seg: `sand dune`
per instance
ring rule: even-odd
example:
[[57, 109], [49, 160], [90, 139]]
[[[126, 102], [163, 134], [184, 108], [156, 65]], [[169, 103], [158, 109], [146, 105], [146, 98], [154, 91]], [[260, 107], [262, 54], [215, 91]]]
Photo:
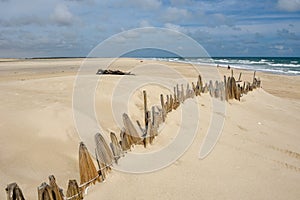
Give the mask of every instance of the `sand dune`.
[[[300, 137], [299, 133], [300, 109], [300, 77], [257, 73], [262, 81], [262, 88], [252, 92], [242, 98], [240, 102], [232, 100], [226, 104], [225, 123], [221, 137], [211, 154], [203, 160], [199, 160], [199, 151], [209, 126], [212, 109], [210, 96], [206, 94], [185, 104], [197, 104], [200, 110], [197, 134], [192, 144], [182, 157], [170, 166], [152, 173], [138, 174], [129, 174], [113, 170], [106, 181], [91, 187], [85, 199], [246, 199], [298, 199], [300, 195], [299, 185], [300, 177]], [[37, 187], [53, 173], [59, 186], [66, 190], [69, 179], [79, 179], [78, 158], [78, 148], [80, 140], [74, 123], [72, 109], [72, 93], [77, 70], [84, 59], [30, 60], [4, 60], [0, 62], [0, 187], [1, 188], [0, 199], [6, 199], [4, 188], [11, 182], [17, 182], [27, 199], [37, 199]], [[149, 85], [138, 87], [129, 94], [129, 101], [123, 101], [122, 96], [111, 97], [117, 84], [120, 90], [130, 89], [130, 83], [119, 77], [108, 76], [99, 81], [96, 93], [96, 110], [98, 121], [104, 129], [104, 135], [114, 130], [118, 135], [120, 128], [117, 123], [118, 117], [112, 113], [113, 108], [121, 114], [128, 104], [128, 113], [133, 119], [143, 121], [141, 91], [146, 88], [149, 98], [149, 104], [159, 104], [159, 94], [173, 92], [162, 85]], [[135, 69], [136, 76], [128, 77], [135, 81], [157, 81], [173, 85], [181, 81], [175, 72], [189, 80], [195, 81], [198, 73], [191, 65], [145, 60], [142, 64], [139, 59], [124, 59], [113, 62], [113, 67], [128, 70], [133, 66], [141, 66]], [[170, 113], [160, 135], [156, 139], [154, 145], [147, 149], [137, 147], [132, 151], [142, 153], [157, 151], [173, 141], [181, 122], [181, 108], [177, 111]], [[251, 80], [253, 72], [243, 71], [242, 78]], [[230, 73], [225, 69], [219, 68], [220, 76]], [[210, 72], [210, 67], [201, 67], [203, 73]], [[171, 69], [175, 70], [173, 74], [166, 72]], [[235, 70], [235, 76], [242, 70]], [[101, 66], [101, 60], [95, 60]]]

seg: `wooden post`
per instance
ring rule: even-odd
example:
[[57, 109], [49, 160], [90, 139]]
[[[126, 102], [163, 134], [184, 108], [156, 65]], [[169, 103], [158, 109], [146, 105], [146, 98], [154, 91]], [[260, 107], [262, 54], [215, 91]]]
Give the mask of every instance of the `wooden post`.
[[152, 125], [151, 119], [149, 119], [148, 128], [146, 131], [146, 132], [143, 139], [144, 148], [145, 148], [149, 145], [150, 141], [150, 132]]
[[231, 69], [231, 77], [233, 77], [233, 69]]
[[[135, 144], [142, 143], [143, 140], [138, 133], [134, 126], [129, 117], [125, 112], [123, 115], [123, 121], [126, 132], [127, 135], [128, 133], [134, 145]], [[149, 121], [148, 115], [148, 111], [144, 114], [147, 116], [147, 120], [146, 124], [148, 125], [148, 119]]]
[[147, 111], [148, 113], [147, 104], [147, 95], [145, 90], [143, 90], [144, 104], [144, 118], [145, 126], [145, 130], [147, 130], [148, 124], [148, 118]]
[[241, 93], [241, 88], [239, 84], [237, 86], [237, 100], [240, 101]]
[[191, 98], [191, 92], [189, 86], [190, 88], [189, 83], [187, 83], [186, 90], [185, 100], [186, 99]]
[[95, 138], [96, 149], [99, 161], [107, 166], [111, 166], [113, 163], [113, 154], [110, 149], [103, 136], [99, 133], [96, 133], [94, 140]]
[[216, 98], [219, 98], [220, 96], [220, 90], [219, 86], [220, 88], [219, 83], [216, 79], [215, 83], [214, 94], [215, 99]]
[[258, 78], [257, 87], [260, 88], [261, 86], [261, 82], [260, 78]]
[[66, 195], [67, 199], [72, 200], [82, 200], [83, 198], [82, 192], [81, 192], [79, 188], [76, 180], [69, 180], [68, 187]]
[[163, 122], [165, 122], [166, 112], [166, 107], [165, 109], [163, 94], [161, 94], [160, 97], [161, 104], [162, 110], [162, 118]]
[[226, 80], [226, 76], [224, 74], [224, 91], [225, 95], [224, 93], [225, 99], [227, 102], [229, 98], [228, 94], [228, 90], [227, 85], [228, 84]]
[[254, 85], [255, 79], [256, 71], [254, 71], [252, 84]]
[[170, 104], [169, 111], [170, 113], [173, 109], [173, 105], [174, 101], [172, 95], [170, 95]]
[[170, 98], [168, 94], [167, 96], [167, 101], [165, 105], [166, 105], [166, 113], [170, 112], [169, 111], [170, 105]]
[[226, 100], [225, 93], [225, 89], [224, 82], [220, 82], [219, 85], [220, 95], [220, 99], [221, 101], [225, 101]]
[[43, 182], [38, 188], [38, 200], [55, 200], [52, 195], [51, 189], [49, 185], [47, 183]]
[[237, 87], [236, 82], [234, 77], [232, 77], [231, 80], [231, 90], [232, 98], [237, 99], [238, 99], [237, 92]]
[[120, 160], [121, 156], [124, 156], [122, 149], [118, 141], [116, 134], [113, 132], [110, 133], [111, 143], [111, 147], [115, 162], [117, 165], [119, 158]]
[[233, 98], [232, 95], [232, 86], [231, 77], [228, 77], [227, 81], [227, 85], [228, 99], [232, 99]]
[[185, 100], [184, 87], [182, 83], [181, 85], [181, 102], [183, 103]]
[[82, 190], [86, 190], [84, 189], [91, 183], [95, 184], [96, 181], [100, 181], [100, 178], [92, 159], [89, 153], [87, 147], [83, 144], [85, 143], [81, 142], [79, 148], [79, 162], [80, 180], [80, 184], [83, 185], [82, 188]]
[[180, 102], [181, 100], [181, 98], [179, 90], [179, 85], [177, 83], [176, 87], [177, 95], [177, 102]]
[[8, 185], [7, 184], [6, 190], [5, 188], [7, 195], [7, 200], [25, 200], [24, 196], [23, 195], [22, 191], [16, 183], [12, 183]]
[[241, 77], [242, 73], [241, 71], [239, 75], [238, 82], [240, 82], [241, 81]]
[[126, 152], [127, 151], [131, 149], [131, 145], [134, 143], [131, 141], [131, 137], [127, 134], [126, 135], [126, 131], [125, 128], [123, 128], [120, 133], [121, 143], [122, 150]]
[[197, 88], [196, 87], [194, 83], [195, 82], [192, 82], [192, 86], [195, 96], [198, 96]]
[[202, 78], [200, 74], [199, 73], [198, 78], [197, 85], [198, 95], [201, 95], [202, 90], [203, 92], [203, 87]]
[[99, 156], [98, 155], [97, 150], [95, 147], [95, 152], [96, 160], [98, 165], [98, 169], [99, 169], [98, 173], [100, 177], [100, 181], [103, 182], [105, 180], [108, 173], [108, 169], [109, 170], [107, 166], [104, 163], [100, 162]]
[[214, 97], [214, 91], [213, 93], [214, 89], [213, 84], [211, 79], [209, 82], [209, 86], [208, 87], [209, 93], [211, 97]]
[[61, 200], [65, 199], [63, 197], [63, 192], [61, 188], [60, 189], [56, 183], [55, 177], [52, 175], [50, 175], [49, 178], [49, 185], [51, 188], [52, 192], [52, 196], [56, 196], [55, 197], [54, 199], [57, 200]]
[[174, 102], [176, 102], [177, 101], [176, 88], [175, 86], [174, 88]]

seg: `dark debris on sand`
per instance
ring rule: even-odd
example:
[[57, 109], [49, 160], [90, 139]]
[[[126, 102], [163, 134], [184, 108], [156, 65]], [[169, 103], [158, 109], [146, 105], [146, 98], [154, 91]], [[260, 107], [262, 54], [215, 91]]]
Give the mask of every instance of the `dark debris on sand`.
[[135, 75], [130, 73], [132, 72], [125, 72], [118, 70], [105, 70], [99, 69], [96, 74], [99, 75]]

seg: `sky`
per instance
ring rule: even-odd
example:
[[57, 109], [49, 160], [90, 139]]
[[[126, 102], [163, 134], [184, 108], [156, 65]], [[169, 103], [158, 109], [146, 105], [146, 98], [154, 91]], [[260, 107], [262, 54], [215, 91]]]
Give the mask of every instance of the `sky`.
[[0, 57], [16, 57], [20, 58], [43, 57], [86, 57], [91, 50], [103, 41], [118, 33], [136, 28], [153, 27], [167, 28], [183, 33], [197, 41], [213, 57], [222, 56], [295, 56], [300, 57], [300, 0], [98, 0], [0, 0]]

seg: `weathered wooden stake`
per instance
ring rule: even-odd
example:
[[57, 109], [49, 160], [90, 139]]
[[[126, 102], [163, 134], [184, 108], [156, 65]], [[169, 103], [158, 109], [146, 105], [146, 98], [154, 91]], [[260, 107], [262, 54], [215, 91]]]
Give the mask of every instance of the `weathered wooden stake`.
[[[134, 126], [129, 117], [125, 112], [123, 115], [123, 121], [126, 132], [130, 137], [134, 145], [135, 144], [142, 143], [143, 140], [138, 133]], [[147, 121], [145, 121], [148, 127], [149, 116], [148, 118], [150, 112], [147, 111], [145, 114], [146, 117], [147, 115]]]
[[60, 189], [56, 183], [55, 177], [52, 175], [50, 175], [49, 178], [49, 185], [51, 188], [52, 192], [52, 196], [56, 196], [55, 197], [54, 199], [57, 200], [62, 200], [64, 199], [63, 190], [61, 188]]
[[255, 81], [255, 79], [256, 71], [254, 71], [252, 84], [254, 85]]
[[214, 94], [215, 99], [216, 98], [219, 98], [220, 96], [220, 90], [219, 86], [220, 88], [219, 83], [216, 79], [215, 83]]
[[163, 94], [161, 94], [160, 97], [161, 104], [162, 110], [162, 118], [163, 122], [165, 122], [166, 112], [166, 110], [164, 102]]
[[127, 133], [126, 135], [126, 131], [125, 128], [123, 128], [120, 133], [121, 143], [122, 150], [126, 152], [127, 151], [131, 149], [131, 146], [133, 143], [130, 136]]
[[147, 103], [147, 94], [145, 90], [143, 90], [144, 104], [144, 118], [145, 126], [145, 130], [147, 130], [148, 124], [148, 117], [147, 112], [148, 114]]
[[227, 102], [229, 98], [228, 94], [228, 90], [227, 85], [228, 84], [226, 80], [226, 76], [224, 74], [224, 91], [225, 95], [224, 93], [225, 99]]
[[209, 82], [209, 86], [208, 87], [209, 93], [211, 97], [214, 97], [214, 89], [213, 84], [211, 79]]
[[199, 74], [198, 78], [197, 87], [198, 91], [198, 95], [201, 95], [202, 90], [203, 92], [203, 87], [202, 78], [200, 74]]
[[181, 96], [179, 90], [179, 86], [177, 83], [176, 87], [177, 95], [177, 102], [180, 102], [181, 100]]
[[69, 180], [68, 187], [67, 191], [66, 196], [68, 200], [82, 200], [83, 198], [82, 192], [81, 192], [79, 188], [76, 180]]
[[116, 163], [118, 163], [118, 160], [123, 156], [124, 156], [122, 149], [118, 141], [116, 134], [113, 132], [110, 133], [111, 143], [111, 147], [113, 154], [115, 162]]
[[79, 162], [80, 180], [80, 184], [83, 185], [82, 188], [82, 190], [86, 190], [84, 189], [89, 186], [92, 182], [94, 185], [96, 181], [100, 181], [100, 178], [92, 159], [89, 153], [87, 147], [83, 144], [85, 143], [81, 142], [79, 148]]
[[173, 109], [173, 106], [174, 100], [171, 94], [170, 97], [170, 104], [169, 111], [170, 113]]
[[166, 113], [170, 112], [169, 111], [170, 105], [170, 99], [169, 95], [165, 96], [167, 97], [167, 101], [165, 105], [166, 109]]
[[96, 151], [98, 156], [99, 162], [104, 164], [106, 166], [111, 166], [113, 163], [113, 154], [110, 149], [108, 144], [106, 142], [103, 136], [99, 133], [97, 133], [94, 138], [95, 140], [96, 147]]
[[5, 188], [7, 195], [7, 200], [25, 200], [24, 196], [23, 195], [22, 191], [16, 183], [12, 183], [8, 185], [7, 184], [6, 190]]
[[52, 197], [52, 192], [50, 187], [47, 183], [43, 182], [38, 188], [38, 200], [54, 200], [53, 195]]
[[178, 97], [177, 98], [176, 91], [176, 87], [174, 87], [174, 102], [176, 102]]
[[240, 71], [239, 77], [237, 82], [240, 82], [241, 80], [242, 71], [241, 73]]

